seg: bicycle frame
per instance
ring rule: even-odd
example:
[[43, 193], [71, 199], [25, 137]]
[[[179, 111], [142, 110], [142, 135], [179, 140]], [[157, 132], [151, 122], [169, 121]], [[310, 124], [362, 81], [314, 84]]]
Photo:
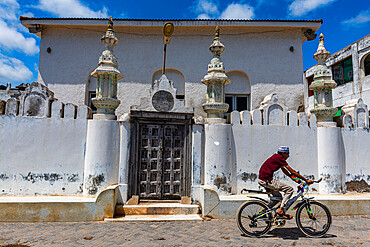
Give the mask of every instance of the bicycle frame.
[[[302, 201], [297, 204], [293, 209], [297, 209], [300, 205], [304, 203], [308, 203], [309, 205], [309, 201], [314, 198], [307, 198], [303, 196], [304, 191], [307, 189], [308, 189], [308, 185], [306, 184], [301, 183], [298, 187], [298, 194], [293, 197], [294, 198], [289, 199], [288, 203], [287, 204], [284, 208], [284, 212], [286, 212], [301, 196], [302, 200]], [[257, 217], [255, 218], [257, 219], [262, 218], [265, 214], [274, 213], [279, 209], [279, 205], [280, 205], [278, 202], [277, 206], [276, 206], [265, 212]], [[270, 200], [279, 200], [281, 203], [282, 199], [281, 197], [272, 197], [269, 195]], [[261, 198], [252, 196], [247, 196], [250, 198], [257, 199], [261, 200], [266, 203], [267, 201]]]

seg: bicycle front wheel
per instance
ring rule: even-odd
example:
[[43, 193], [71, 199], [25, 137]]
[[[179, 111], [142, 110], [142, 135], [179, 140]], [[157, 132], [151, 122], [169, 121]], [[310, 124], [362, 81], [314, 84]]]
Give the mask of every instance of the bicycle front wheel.
[[298, 208], [296, 215], [296, 222], [298, 227], [306, 236], [313, 237], [321, 237], [325, 235], [330, 229], [332, 222], [332, 217], [330, 212], [328, 208], [324, 205], [320, 203], [312, 200], [309, 204], [305, 203]]
[[271, 213], [268, 214], [264, 214], [265, 211], [266, 213], [269, 209], [267, 205], [261, 202], [255, 201], [250, 202], [246, 202], [242, 204], [238, 210], [237, 215], [237, 224], [239, 229], [245, 234], [251, 237], [260, 237], [267, 233], [270, 229], [272, 224], [271, 219], [272, 218]]

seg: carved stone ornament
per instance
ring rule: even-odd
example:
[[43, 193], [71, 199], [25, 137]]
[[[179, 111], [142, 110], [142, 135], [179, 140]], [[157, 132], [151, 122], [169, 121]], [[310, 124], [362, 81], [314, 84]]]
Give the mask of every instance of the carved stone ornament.
[[164, 111], [166, 112], [172, 110], [172, 109], [174, 105], [174, 98], [170, 92], [164, 90], [160, 90], [155, 93], [152, 98], [152, 104], [154, 108], [158, 111]]
[[44, 117], [50, 117], [51, 111], [51, 104], [54, 99], [53, 96], [54, 95], [46, 86], [42, 84], [37, 82], [32, 82], [26, 89], [24, 93], [20, 98], [19, 115], [23, 116]]
[[310, 86], [309, 89], [314, 91], [314, 108], [310, 112], [316, 115], [319, 126], [333, 127], [337, 126], [335, 122], [333, 122], [333, 116], [337, 113], [337, 108], [333, 107], [332, 89], [337, 86], [336, 82], [332, 78], [332, 73], [330, 69], [326, 66], [326, 61], [330, 56], [330, 52], [325, 49], [324, 42], [324, 35], [320, 33], [319, 44], [317, 51], [314, 55], [314, 59], [318, 61], [314, 74], [314, 78], [313, 82]]
[[115, 35], [113, 29], [113, 20], [111, 16], [109, 19], [109, 24], [107, 30], [105, 34], [101, 39], [101, 40], [105, 47], [105, 49], [99, 59], [99, 63], [97, 68], [90, 74], [95, 77], [96, 77], [98, 81], [97, 86], [96, 93], [96, 97], [91, 100], [93, 104], [97, 109], [96, 113], [93, 117], [94, 119], [111, 120], [116, 120], [115, 109], [119, 106], [120, 102], [117, 98], [117, 81], [123, 77], [118, 69], [118, 60], [115, 56], [113, 52], [113, 47], [118, 44], [118, 40]]
[[214, 42], [210, 45], [209, 49], [212, 53], [213, 57], [208, 65], [208, 72], [201, 81], [207, 85], [207, 89], [206, 102], [203, 106], [203, 110], [207, 113], [206, 123], [224, 123], [226, 122], [223, 115], [228, 111], [229, 106], [225, 102], [225, 85], [231, 83], [225, 72], [224, 64], [220, 56], [224, 52], [225, 48], [223, 44], [220, 41], [219, 33], [220, 33], [218, 26], [216, 28]]
[[148, 97], [141, 98], [140, 105], [136, 106], [135, 105], [131, 106], [131, 110], [151, 111], [166, 112], [191, 113], [193, 112], [193, 108], [185, 107], [185, 102], [176, 98], [176, 91], [178, 90], [173, 87], [173, 82], [169, 80], [166, 75], [162, 75], [159, 80], [155, 80], [155, 81], [150, 90], [150, 96]]

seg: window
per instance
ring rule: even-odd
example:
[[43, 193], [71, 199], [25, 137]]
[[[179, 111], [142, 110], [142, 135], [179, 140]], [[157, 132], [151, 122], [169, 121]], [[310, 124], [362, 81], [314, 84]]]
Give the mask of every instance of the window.
[[231, 95], [229, 94], [225, 96], [225, 104], [226, 102], [229, 106], [229, 109], [227, 113], [230, 113], [235, 110], [240, 112], [244, 110], [250, 110], [249, 101], [249, 95], [245, 94], [246, 95]]
[[225, 103], [229, 104], [229, 108], [228, 113], [229, 113], [235, 110], [240, 111], [246, 110], [250, 110], [250, 93], [251, 91], [250, 86], [250, 82], [247, 74], [242, 71], [238, 71], [230, 71], [226, 73], [231, 82], [225, 86]]
[[313, 75], [307, 78], [308, 86], [308, 94], [309, 96], [313, 96], [314, 95], [313, 90], [310, 90], [309, 87], [312, 83], [313, 82], [313, 78], [314, 76]]
[[352, 57], [350, 57], [342, 61], [331, 66], [332, 70], [333, 78], [336, 82], [338, 86], [344, 84], [348, 82], [353, 81], [353, 74]]
[[93, 113], [96, 113], [97, 109], [93, 104], [92, 105], [91, 99], [96, 97], [96, 91], [89, 91], [88, 104], [88, 105], [92, 110]]
[[369, 55], [365, 58], [364, 62], [365, 76], [370, 75], [370, 55]]

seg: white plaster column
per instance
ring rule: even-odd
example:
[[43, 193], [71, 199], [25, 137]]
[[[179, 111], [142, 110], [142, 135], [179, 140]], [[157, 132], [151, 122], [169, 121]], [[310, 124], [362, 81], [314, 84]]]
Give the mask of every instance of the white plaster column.
[[319, 185], [319, 193], [322, 194], [338, 193], [343, 192], [344, 170], [344, 151], [342, 138], [341, 133], [341, 129], [336, 127], [317, 127], [318, 149], [318, 171], [319, 177], [323, 177], [323, 181]]
[[96, 196], [105, 188], [110, 185], [118, 184], [119, 180], [119, 168], [118, 164], [119, 152], [119, 125], [118, 121], [106, 120], [89, 120], [87, 130], [86, 149], [84, 173], [84, 181], [83, 194], [86, 196]]
[[356, 43], [351, 46], [352, 63], [353, 69], [353, 88], [355, 97], [353, 98], [357, 98], [361, 97], [360, 94], [360, 87], [359, 68], [359, 61], [358, 48], [357, 43]]
[[120, 125], [120, 142], [119, 165], [119, 193], [117, 199], [117, 204], [123, 204], [127, 202], [128, 198], [128, 180], [129, 166], [130, 140], [130, 117], [128, 113], [127, 113], [120, 117], [119, 121]]
[[204, 184], [204, 129], [203, 118], [200, 122], [195, 119], [195, 123], [192, 127], [192, 176], [191, 195], [194, 201], [200, 201], [200, 189], [202, 184]]
[[205, 165], [204, 163], [205, 170], [205, 185], [211, 186], [215, 190], [220, 194], [227, 194], [231, 192], [231, 151], [231, 125], [221, 124], [205, 124]]
[[332, 78], [332, 73], [325, 63], [331, 53], [325, 49], [324, 42], [324, 37], [321, 33], [319, 40], [319, 45], [317, 51], [314, 55], [314, 59], [318, 61], [314, 74], [314, 80], [310, 87], [314, 92], [314, 109], [311, 109], [311, 113], [315, 114], [317, 118], [318, 166], [318, 175], [324, 179], [319, 185], [319, 192], [325, 194], [342, 192], [343, 187], [344, 169], [344, 151], [340, 128], [337, 128], [335, 122], [333, 122], [333, 117], [337, 110], [333, 105], [332, 93], [332, 89], [336, 87], [336, 83]]

